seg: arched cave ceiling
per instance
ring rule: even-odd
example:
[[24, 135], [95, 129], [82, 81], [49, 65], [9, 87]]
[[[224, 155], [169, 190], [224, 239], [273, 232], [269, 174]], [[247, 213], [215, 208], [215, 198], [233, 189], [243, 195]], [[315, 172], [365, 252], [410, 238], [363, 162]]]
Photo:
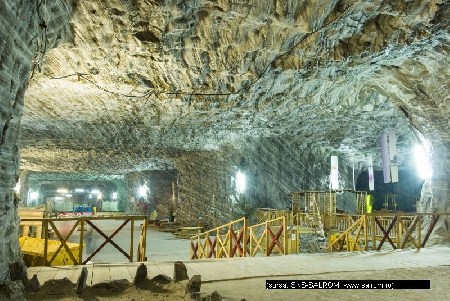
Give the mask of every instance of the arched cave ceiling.
[[[41, 21], [41, 30], [33, 46], [37, 49], [32, 76], [25, 96], [20, 143], [22, 169], [34, 171], [127, 173], [127, 171], [170, 167], [175, 158], [191, 151], [218, 150], [224, 144], [237, 146], [248, 138], [278, 137], [293, 142], [300, 147], [342, 151], [363, 160], [365, 155], [379, 153], [379, 135], [390, 130], [397, 130], [399, 152], [407, 154], [412, 145], [418, 142], [417, 133], [421, 132], [435, 143], [448, 143], [450, 103], [449, 32], [449, 1], [266, 1], [208, 0], [174, 1], [101, 0], [79, 1], [48, 2], [46, 8], [37, 6]], [[400, 158], [400, 165], [410, 164]]]

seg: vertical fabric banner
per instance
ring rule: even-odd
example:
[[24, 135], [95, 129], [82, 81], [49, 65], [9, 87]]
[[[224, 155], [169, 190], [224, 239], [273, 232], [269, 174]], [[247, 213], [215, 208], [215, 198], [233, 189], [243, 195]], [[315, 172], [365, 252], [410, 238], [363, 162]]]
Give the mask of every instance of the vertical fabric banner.
[[373, 191], [374, 189], [374, 183], [373, 166], [373, 160], [372, 155], [369, 155], [368, 158], [368, 166], [369, 184], [369, 191]]
[[388, 141], [389, 159], [390, 173], [391, 179], [393, 183], [398, 182], [398, 173], [397, 156], [396, 141], [397, 143], [396, 134], [394, 131], [392, 131], [388, 133]]
[[336, 156], [331, 156], [331, 162], [330, 181], [330, 189], [333, 190], [338, 190], [339, 188], [339, 182], [338, 175], [339, 177], [338, 168], [338, 157]]
[[388, 148], [387, 135], [383, 133], [380, 137], [381, 153], [382, 161], [383, 173], [384, 183], [388, 183], [391, 182], [390, 175], [389, 159]]
[[354, 164], [354, 160], [352, 157], [352, 168], [353, 184], [353, 190], [356, 190], [355, 185], [355, 175]]

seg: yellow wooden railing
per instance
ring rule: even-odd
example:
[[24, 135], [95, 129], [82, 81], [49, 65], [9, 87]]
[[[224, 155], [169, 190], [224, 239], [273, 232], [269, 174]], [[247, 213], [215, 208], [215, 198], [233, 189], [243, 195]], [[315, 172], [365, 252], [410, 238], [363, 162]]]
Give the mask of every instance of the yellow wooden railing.
[[286, 255], [289, 253], [288, 242], [287, 220], [286, 215], [278, 218], [274, 219], [258, 224], [249, 227], [249, 255], [254, 258], [259, 252], [265, 256], [269, 256], [273, 253], [277, 253]]
[[[62, 249], [64, 248], [74, 265], [85, 264], [93, 258], [106, 244], [110, 243], [131, 262], [133, 262], [134, 244], [134, 229], [135, 221], [142, 220], [140, 238], [137, 253], [137, 261], [146, 261], [146, 240], [147, 216], [118, 216], [108, 217], [84, 216], [82, 217], [54, 218], [44, 218], [22, 219], [21, 221], [25, 223], [33, 222], [36, 223], [42, 223], [42, 232], [44, 246], [43, 257], [44, 265], [51, 265]], [[88, 225], [106, 240], [87, 258], [83, 260], [83, 249], [85, 241], [84, 232]], [[123, 248], [113, 241], [114, 236], [124, 228], [129, 223], [131, 224], [130, 231], [130, 248], [128, 253], [122, 249]], [[105, 220], [121, 220], [124, 222], [110, 235], [106, 235], [93, 221], [103, 221]], [[60, 243], [60, 245], [48, 261], [48, 254], [49, 230], [52, 230]], [[67, 244], [70, 238], [76, 230], [80, 230], [78, 250], [77, 249], [78, 256], [74, 256], [72, 251]], [[60, 222], [75, 222], [68, 233], [64, 238], [59, 228], [56, 224]]]
[[248, 220], [244, 217], [208, 231], [195, 235], [190, 238], [190, 259], [215, 258], [245, 257], [247, 252], [248, 230]]
[[[300, 233], [314, 233], [318, 230], [317, 225], [318, 218], [304, 213], [299, 213], [289, 216], [285, 215], [248, 227], [247, 219], [243, 218], [194, 236], [190, 237], [191, 243], [190, 258], [194, 259], [266, 256], [273, 254], [279, 254], [283, 255], [299, 253]], [[449, 219], [450, 213], [383, 213], [375, 212], [367, 215], [331, 214], [321, 216], [321, 221], [329, 235], [329, 240], [324, 252], [347, 251], [362, 251], [370, 249], [379, 250], [384, 246], [390, 246], [394, 249], [400, 249], [408, 247], [423, 248], [426, 244], [437, 222], [443, 217]]]
[[[242, 218], [211, 230], [195, 235], [190, 238], [190, 259], [225, 258], [253, 256], [269, 256], [274, 253], [285, 255], [289, 253], [289, 249], [298, 252], [298, 235], [296, 227], [292, 229], [294, 236], [289, 237], [289, 233], [286, 216], [282, 216], [253, 226], [248, 226], [248, 222], [246, 218]], [[289, 244], [292, 240], [292, 245]]]
[[334, 235], [330, 234], [330, 241], [329, 245], [325, 248], [325, 252], [332, 251], [330, 252], [336, 251], [340, 252], [344, 250], [349, 251], [362, 251], [367, 250], [367, 231], [366, 233], [367, 225], [367, 220], [366, 215], [361, 215], [355, 222], [352, 217], [349, 215], [345, 221], [349, 222], [353, 222], [345, 231], [339, 234]]
[[[380, 250], [384, 246], [389, 246], [393, 249], [402, 249], [407, 247], [411, 247], [419, 249], [425, 246], [438, 221], [443, 218], [448, 220], [450, 213], [383, 213], [375, 212], [371, 214], [360, 216], [351, 216], [341, 217], [337, 216], [335, 227], [340, 233], [332, 238], [325, 251], [360, 251], [369, 249], [369, 241], [371, 242], [372, 250]], [[349, 222], [353, 222], [346, 230], [341, 231]]]

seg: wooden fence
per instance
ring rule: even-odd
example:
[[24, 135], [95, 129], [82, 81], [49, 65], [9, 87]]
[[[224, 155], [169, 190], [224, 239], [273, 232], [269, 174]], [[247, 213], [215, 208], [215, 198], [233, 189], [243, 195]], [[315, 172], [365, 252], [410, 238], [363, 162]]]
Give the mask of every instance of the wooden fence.
[[[284, 255], [299, 253], [300, 233], [314, 233], [318, 230], [317, 225], [319, 218], [305, 213], [299, 213], [291, 217], [283, 216], [251, 226], [247, 226], [247, 220], [243, 218], [203, 233], [191, 237], [191, 259], [269, 256], [273, 254], [280, 254]], [[394, 249], [401, 249], [409, 247], [418, 248], [424, 248], [438, 221], [442, 218], [446, 218], [446, 226], [450, 213], [380, 213], [376, 212], [369, 215], [334, 214], [322, 215], [320, 219], [329, 235], [329, 240], [324, 252], [379, 250], [387, 244]]]
[[[137, 261], [146, 261], [146, 240], [147, 216], [118, 216], [108, 217], [86, 216], [81, 217], [55, 218], [43, 218], [35, 219], [26, 218], [21, 220], [24, 224], [33, 223], [42, 223], [42, 232], [44, 247], [43, 255], [44, 265], [51, 265], [62, 249], [64, 248], [74, 265], [85, 264], [93, 258], [106, 244], [110, 243], [132, 263], [134, 260], [134, 229], [136, 221], [143, 220], [141, 227], [141, 231], [137, 251]], [[85, 241], [85, 230], [88, 225], [106, 240], [92, 252], [87, 258], [83, 260], [83, 249]], [[130, 246], [129, 253], [124, 250], [120, 245], [113, 241], [113, 238], [130, 222]], [[103, 221], [105, 220], [123, 220], [122, 224], [110, 235], [105, 234], [93, 221]], [[60, 245], [48, 261], [49, 230], [52, 230], [60, 243]], [[79, 244], [77, 252], [79, 256], [74, 256], [72, 249], [66, 244], [76, 230], [80, 231], [79, 240]], [[63, 237], [60, 230], [56, 225], [59, 222], [75, 222], [66, 235]]]
[[[444, 217], [447, 222], [450, 213], [377, 213], [366, 215], [341, 217], [337, 217], [335, 227], [338, 231], [342, 232], [332, 240], [325, 251], [358, 251], [367, 250], [371, 247], [372, 250], [381, 250], [385, 243], [393, 249], [401, 249], [410, 247], [419, 249], [425, 247], [426, 244], [438, 221]], [[353, 222], [344, 232], [340, 231], [351, 222]]]
[[248, 239], [247, 220], [246, 218], [242, 218], [221, 226], [197, 235], [192, 236], [190, 239], [190, 259], [217, 258], [245, 257], [247, 252], [247, 244], [245, 243]]
[[241, 257], [269, 256], [273, 254], [284, 255], [291, 253], [298, 253], [299, 240], [298, 227], [289, 224], [286, 215], [251, 226], [248, 226], [248, 222], [246, 218], [242, 218], [205, 232], [195, 235], [190, 238], [190, 259], [226, 258]]

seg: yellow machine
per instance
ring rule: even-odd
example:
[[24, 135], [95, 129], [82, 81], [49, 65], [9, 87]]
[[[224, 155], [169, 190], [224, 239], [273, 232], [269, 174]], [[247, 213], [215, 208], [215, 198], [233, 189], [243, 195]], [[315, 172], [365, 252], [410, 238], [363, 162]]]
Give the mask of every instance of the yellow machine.
[[[19, 240], [22, 252], [24, 255], [24, 261], [27, 267], [40, 266], [45, 266], [44, 257], [44, 245], [45, 239], [35, 238], [24, 236], [26, 237], [20, 237]], [[64, 247], [59, 251], [59, 253], [51, 264], [51, 266], [73, 265], [74, 264], [72, 260], [66, 251]], [[59, 241], [52, 240], [48, 240], [48, 246], [47, 261], [51, 261], [50, 260], [61, 244]], [[78, 259], [80, 249], [79, 248], [79, 244], [73, 243], [67, 243], [68, 246], [74, 257]]]
[[[355, 244], [353, 238], [349, 237], [348, 238], [348, 244], [344, 237], [342, 237], [342, 250], [353, 251], [359, 251], [358, 246], [361, 246], [362, 244], [362, 240], [360, 239], [357, 240], [356, 245]], [[329, 244], [331, 244], [337, 240], [342, 234], [343, 233], [336, 233], [332, 234], [329, 234], [328, 241]]]

